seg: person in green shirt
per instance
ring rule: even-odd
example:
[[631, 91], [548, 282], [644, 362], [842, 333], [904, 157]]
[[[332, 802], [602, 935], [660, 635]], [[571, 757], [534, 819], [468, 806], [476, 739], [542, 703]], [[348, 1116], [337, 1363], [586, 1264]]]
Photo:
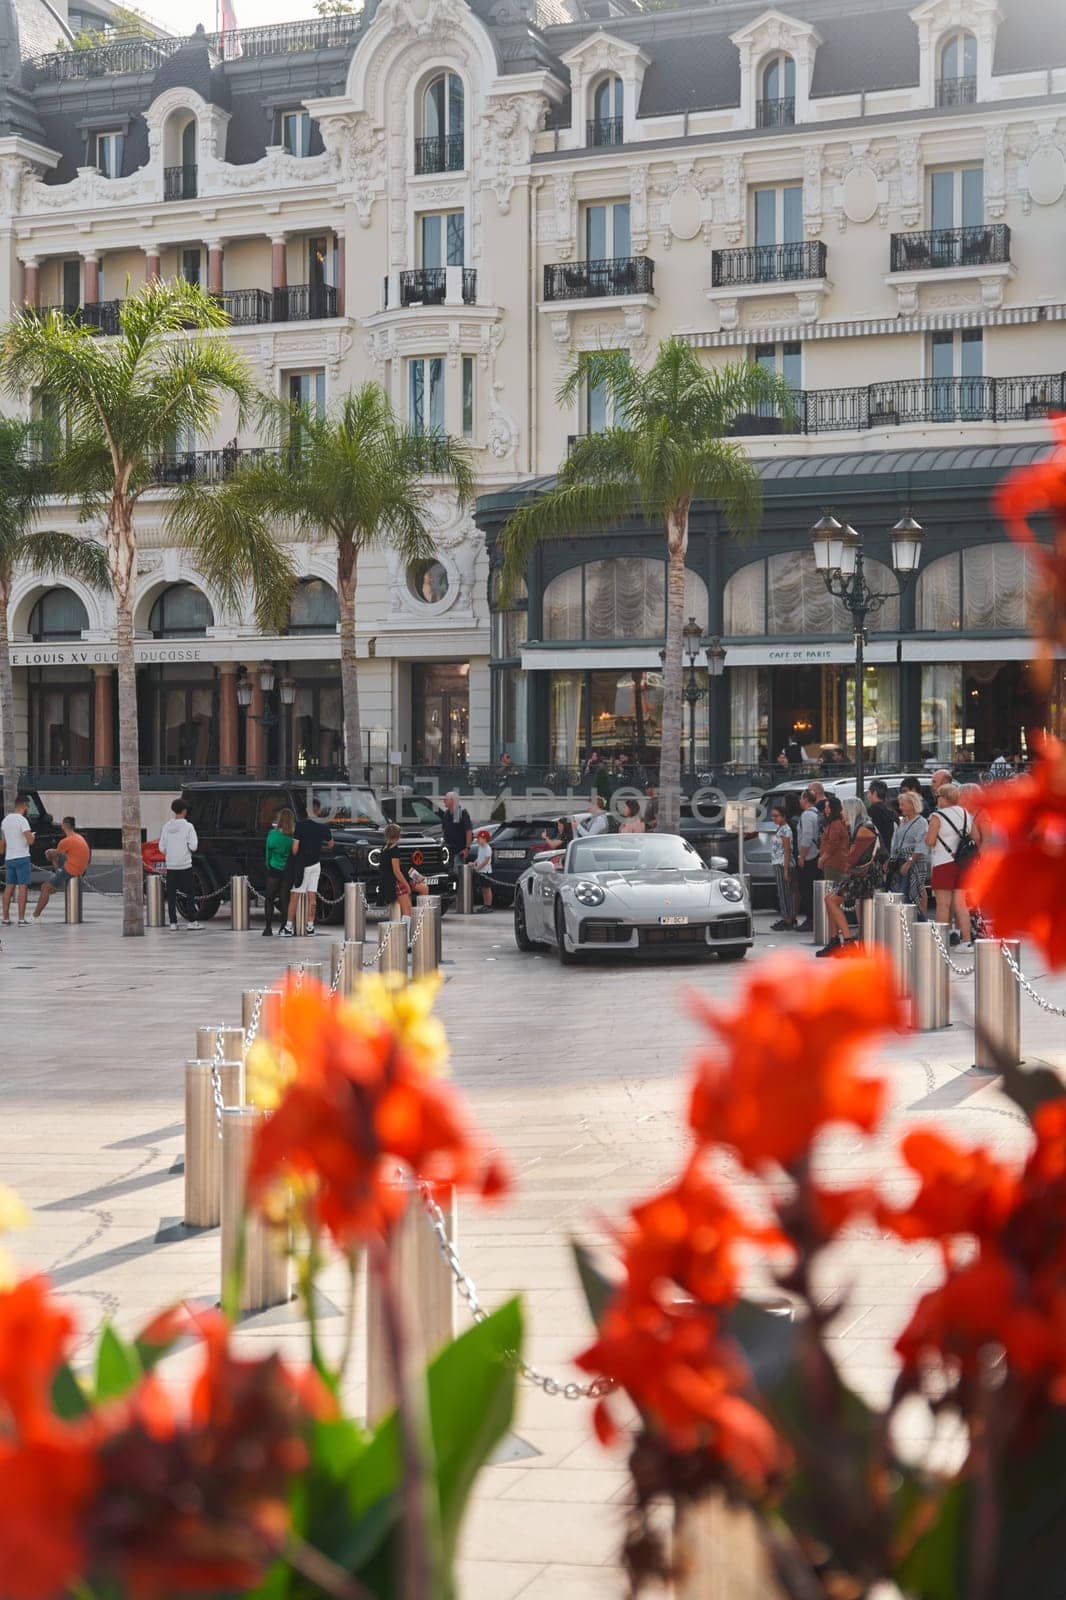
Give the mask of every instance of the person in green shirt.
[[294, 859], [299, 847], [295, 837], [295, 815], [291, 808], [283, 808], [277, 815], [265, 841], [265, 857], [266, 869], [264, 902], [265, 924], [263, 936], [272, 937], [275, 910], [280, 904], [282, 919], [291, 889], [294, 872]]

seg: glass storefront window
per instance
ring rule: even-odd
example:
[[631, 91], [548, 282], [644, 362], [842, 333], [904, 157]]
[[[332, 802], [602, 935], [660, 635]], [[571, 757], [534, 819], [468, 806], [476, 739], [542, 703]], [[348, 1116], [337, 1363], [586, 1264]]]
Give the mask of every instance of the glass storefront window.
[[[866, 666], [864, 674], [864, 748], [868, 758], [898, 766], [900, 746], [899, 711], [899, 671], [896, 665]], [[853, 755], [855, 715], [854, 673], [848, 671], [845, 680], [845, 718], [849, 751]]]
[[[543, 613], [544, 638], [550, 640], [604, 639], [611, 640], [662, 638], [665, 632], [666, 600], [666, 562], [646, 558], [612, 557], [569, 569], [553, 578], [544, 590]], [[706, 630], [709, 612], [707, 587], [701, 575], [688, 567], [685, 577], [685, 616], [693, 616]]]
[[[553, 672], [550, 681], [549, 728], [549, 759], [553, 765], [579, 767], [594, 749], [606, 757], [625, 751], [639, 762], [658, 762], [661, 743], [662, 677], [658, 670], [617, 668], [582, 672]], [[707, 760], [707, 702], [704, 698], [696, 708], [696, 761]], [[683, 757], [688, 760], [688, 711], [685, 707]], [[706, 675], [698, 671], [697, 680], [705, 687]]]
[[291, 767], [301, 774], [310, 772], [344, 768], [343, 698], [339, 681], [327, 680], [297, 682], [291, 713], [290, 729]]
[[528, 674], [515, 666], [495, 670], [495, 724], [493, 734], [493, 756], [505, 751], [520, 765], [529, 761], [528, 736]]
[[456, 767], [466, 764], [469, 741], [469, 662], [428, 664], [416, 663], [411, 667], [413, 758], [417, 765]]
[[732, 760], [745, 765], [763, 763], [768, 760], [769, 692], [770, 669], [752, 666], [728, 669], [730, 697], [730, 754]]
[[921, 685], [921, 750], [923, 759], [935, 759], [949, 764], [961, 742], [962, 728], [962, 667], [951, 664], [928, 664], [922, 666]]
[[91, 675], [83, 669], [51, 669], [31, 669], [29, 677], [29, 760], [32, 767], [43, 770], [59, 771], [91, 768], [93, 759], [92, 718], [93, 685]]

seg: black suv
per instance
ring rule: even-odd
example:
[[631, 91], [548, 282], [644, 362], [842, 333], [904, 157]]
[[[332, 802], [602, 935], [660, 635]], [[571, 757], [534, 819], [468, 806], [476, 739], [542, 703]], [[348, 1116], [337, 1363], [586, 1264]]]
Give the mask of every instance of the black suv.
[[[334, 848], [323, 855], [319, 890], [321, 923], [343, 922], [343, 884], [361, 880], [370, 906], [379, 903], [378, 874], [385, 818], [374, 792], [368, 788], [352, 789], [341, 783], [268, 782], [240, 779], [187, 783], [182, 792], [200, 843], [192, 866], [197, 878], [195, 915], [203, 921], [216, 913], [233, 874], [247, 875], [254, 890], [263, 892], [265, 876], [265, 837], [280, 810], [290, 807], [298, 818], [307, 815], [311, 798], [322, 801], [324, 819], [332, 825]], [[428, 880], [430, 892], [441, 895], [446, 905], [453, 900], [455, 889], [451, 854], [440, 838], [405, 832], [398, 849], [403, 867], [416, 869]]]
[[[39, 792], [34, 789], [19, 789], [28, 796], [27, 821], [35, 836], [31, 851], [31, 861], [34, 868], [43, 871], [52, 871], [51, 865], [46, 859], [46, 852], [56, 847], [62, 836], [62, 830], [45, 807]], [[4, 790], [0, 786], [0, 816], [7, 814], [8, 804]], [[0, 883], [4, 882], [3, 859], [0, 855]]]

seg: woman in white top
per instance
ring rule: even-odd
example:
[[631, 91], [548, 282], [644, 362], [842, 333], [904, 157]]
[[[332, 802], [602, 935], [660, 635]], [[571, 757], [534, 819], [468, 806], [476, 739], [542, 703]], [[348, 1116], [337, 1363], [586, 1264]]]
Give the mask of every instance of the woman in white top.
[[931, 852], [931, 883], [936, 905], [936, 921], [949, 924], [954, 916], [962, 943], [969, 944], [972, 939], [969, 910], [960, 883], [960, 870], [956, 860], [956, 851], [969, 829], [969, 815], [959, 801], [959, 788], [951, 783], [946, 783], [937, 792], [937, 809], [930, 819], [925, 841]]

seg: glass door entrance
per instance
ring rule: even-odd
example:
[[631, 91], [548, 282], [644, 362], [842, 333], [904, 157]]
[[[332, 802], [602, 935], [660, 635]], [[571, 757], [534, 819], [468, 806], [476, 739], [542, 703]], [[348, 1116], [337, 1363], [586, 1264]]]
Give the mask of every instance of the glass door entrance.
[[466, 764], [469, 738], [469, 663], [412, 664], [412, 704], [413, 760], [418, 765], [457, 767]]

